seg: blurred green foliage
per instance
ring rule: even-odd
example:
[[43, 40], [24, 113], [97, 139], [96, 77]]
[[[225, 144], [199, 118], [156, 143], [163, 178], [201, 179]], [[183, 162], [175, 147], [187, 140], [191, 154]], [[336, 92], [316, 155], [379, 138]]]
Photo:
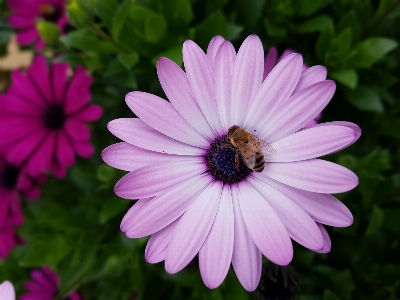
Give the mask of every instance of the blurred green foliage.
[[[337, 93], [323, 113], [322, 121], [345, 120], [359, 124], [364, 133], [356, 144], [327, 158], [353, 170], [359, 176], [360, 184], [355, 190], [338, 196], [352, 211], [355, 222], [350, 228], [328, 228], [333, 244], [332, 251], [324, 256], [295, 245], [293, 266], [300, 275], [299, 300], [400, 299], [400, 84], [400, 49], [398, 45], [400, 34], [400, 1], [393, 0], [157, 0], [70, 0], [67, 9], [71, 30], [60, 37], [53, 27], [44, 22], [38, 24], [39, 31], [58, 61], [67, 61], [74, 65], [84, 65], [94, 76], [92, 101], [102, 105], [106, 113], [92, 128], [96, 154], [90, 160], [81, 160], [69, 170], [68, 177], [62, 181], [54, 179], [43, 186], [43, 196], [37, 201], [24, 201], [25, 225], [18, 230], [26, 240], [26, 244], [15, 249], [7, 261], [0, 261], [0, 280], [11, 279], [19, 292], [23, 292], [22, 281], [28, 279], [30, 270], [45, 264], [57, 271], [61, 278], [60, 299], [76, 288], [89, 299], [259, 299], [258, 293], [246, 293], [231, 270], [222, 286], [214, 290], [207, 289], [201, 280], [196, 264], [175, 275], [167, 275], [162, 264], [150, 265], [144, 259], [145, 239], [130, 240], [119, 232], [119, 223], [132, 202], [120, 199], [113, 192], [113, 186], [124, 173], [104, 165], [99, 154], [103, 148], [118, 141], [105, 128], [111, 119], [133, 116], [123, 100], [126, 93], [135, 89], [164, 96], [156, 75], [155, 64], [159, 56], [166, 56], [182, 66], [182, 42], [192, 38], [205, 50], [210, 39], [218, 34], [232, 41], [237, 49], [247, 35], [254, 33], [260, 36], [266, 50], [275, 44], [281, 52], [289, 48], [302, 54], [307, 65], [323, 64], [328, 68], [328, 76], [337, 82]], [[5, 20], [10, 12], [3, 0], [0, 4], [0, 55], [5, 55], [7, 42], [13, 32]]]

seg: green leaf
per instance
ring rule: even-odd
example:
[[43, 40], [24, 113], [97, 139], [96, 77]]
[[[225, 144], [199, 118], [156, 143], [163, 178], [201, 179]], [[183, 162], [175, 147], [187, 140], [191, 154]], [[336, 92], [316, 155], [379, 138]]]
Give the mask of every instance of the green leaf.
[[355, 89], [357, 85], [358, 81], [358, 77], [357, 72], [353, 69], [346, 69], [348, 70], [336, 71], [338, 72], [333, 72], [330, 74], [332, 78], [343, 84], [352, 89]]
[[118, 54], [118, 59], [128, 70], [132, 68], [139, 60], [139, 55], [135, 52], [133, 52], [128, 54], [122, 53]]
[[227, 29], [226, 22], [224, 15], [221, 11], [217, 11], [210, 16], [210, 17], [197, 27], [195, 39], [200, 46], [204, 49], [206, 48], [209, 42], [214, 36], [219, 35], [226, 37], [227, 33]]
[[307, 33], [320, 32], [324, 30], [326, 28], [333, 28], [333, 22], [331, 18], [325, 15], [321, 15], [314, 18], [308, 20], [300, 24], [299, 25], [297, 29], [298, 29], [299, 33], [303, 34]]
[[112, 20], [111, 33], [114, 39], [117, 41], [119, 40], [119, 36], [122, 29], [130, 13], [130, 8], [132, 4], [133, 3], [129, 0], [125, 0], [122, 5], [118, 8], [116, 12], [113, 16]]
[[375, 232], [381, 228], [384, 218], [384, 214], [383, 212], [378, 206], [374, 205], [372, 210], [368, 225], [366, 231], [366, 233], [367, 235], [375, 233]]
[[332, 28], [326, 27], [320, 34], [316, 43], [315, 49], [317, 57], [320, 61], [325, 61], [325, 56], [330, 44], [330, 43], [334, 36], [334, 32]]
[[104, 65], [103, 66], [103, 62], [99, 54], [97, 53], [91, 52], [87, 52], [89, 53], [85, 53], [82, 57], [84, 61], [87, 68], [91, 71], [96, 71], [102, 69]]
[[75, 48], [86, 51], [91, 51], [95, 50], [100, 53], [119, 52], [119, 50], [113, 45], [107, 42], [100, 40], [96, 37], [92, 35], [86, 34], [86, 30], [78, 30], [72, 32], [69, 34], [60, 38], [61, 42], [68, 48]]
[[38, 22], [37, 22], [36, 26], [39, 32], [40, 36], [45, 42], [49, 44], [53, 44], [57, 43], [61, 33], [59, 28], [55, 23], [46, 21], [40, 21]]
[[126, 67], [117, 59], [119, 58], [114, 58], [116, 59], [112, 59], [107, 66], [103, 74], [106, 77], [110, 76], [126, 71]]
[[166, 51], [160, 53], [152, 59], [152, 63], [155, 65], [160, 57], [166, 57], [170, 59], [180, 66], [182, 66], [183, 62], [182, 50], [182, 46], [180, 45], [169, 49]]
[[380, 37], [374, 38], [369, 38], [358, 44], [354, 51], [350, 54], [350, 61], [353, 67], [364, 68], [369, 68], [379, 60], [383, 58], [386, 54], [392, 50], [397, 47], [398, 43], [394, 40]]
[[68, 242], [64, 240], [62, 236], [58, 235], [54, 236], [49, 235], [41, 237], [36, 236], [36, 238], [28, 243], [27, 244], [27, 248], [19, 263], [22, 267], [40, 267], [46, 265], [55, 268], [59, 261], [64, 258], [67, 254], [72, 249]]
[[314, 13], [322, 7], [324, 3], [324, 0], [297, 0], [292, 2], [294, 7], [294, 9], [297, 15], [302, 16], [308, 16]]
[[78, 28], [83, 27], [89, 24], [92, 20], [92, 16], [82, 5], [79, 0], [73, 0], [68, 4], [67, 8], [68, 22], [72, 25]]
[[256, 0], [248, 1], [236, 0], [235, 7], [238, 12], [241, 12], [237, 15], [238, 23], [244, 27], [247, 32], [254, 30], [255, 27], [263, 14], [264, 7], [267, 0]]
[[118, 5], [117, 4], [117, 0], [94, 0], [94, 5], [96, 14], [100, 17], [102, 21], [106, 28], [110, 28], [112, 27], [112, 23], [113, 17], [115, 14], [117, 10]]
[[321, 299], [326, 300], [341, 300], [340, 298], [336, 296], [333, 292], [328, 289], [325, 289], [323, 294], [323, 298]]
[[168, 25], [164, 17], [160, 15], [155, 14], [148, 17], [145, 22], [145, 34], [146, 40], [153, 43], [157, 43], [161, 41], [165, 36], [168, 30]]
[[332, 39], [325, 55], [325, 63], [338, 69], [345, 65], [346, 61], [345, 59], [351, 49], [352, 43], [352, 31], [350, 27], [348, 27], [338, 35]]
[[342, 299], [352, 299], [351, 295], [355, 288], [350, 270], [347, 269], [343, 271], [338, 273], [334, 276], [333, 276], [332, 280], [335, 293]]
[[187, 30], [189, 23], [193, 20], [194, 16], [190, 0], [157, 0], [158, 12], [163, 15], [166, 20], [167, 21], [172, 32], [183, 32]]
[[371, 88], [364, 86], [359, 86], [354, 90], [350, 90], [346, 92], [346, 97], [349, 102], [354, 106], [360, 110], [367, 111], [377, 112], [381, 113], [384, 111], [384, 107], [380, 98], [377, 92]]
[[287, 32], [286, 28], [273, 23], [267, 18], [264, 18], [263, 23], [266, 29], [269, 36], [276, 37], [285, 37], [287, 33]]
[[100, 223], [103, 224], [107, 222], [110, 219], [119, 213], [126, 210], [130, 202], [124, 199], [122, 199], [116, 196], [112, 196], [114, 197], [109, 198], [104, 201], [100, 212], [99, 219]]

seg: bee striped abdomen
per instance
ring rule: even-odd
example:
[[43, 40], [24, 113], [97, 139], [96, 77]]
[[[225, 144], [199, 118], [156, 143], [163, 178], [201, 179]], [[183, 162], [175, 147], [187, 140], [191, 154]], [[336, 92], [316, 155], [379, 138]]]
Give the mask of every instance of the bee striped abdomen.
[[253, 171], [258, 172], [262, 172], [264, 169], [265, 165], [264, 156], [262, 152], [261, 151], [257, 151], [255, 155], [255, 164], [253, 170]]

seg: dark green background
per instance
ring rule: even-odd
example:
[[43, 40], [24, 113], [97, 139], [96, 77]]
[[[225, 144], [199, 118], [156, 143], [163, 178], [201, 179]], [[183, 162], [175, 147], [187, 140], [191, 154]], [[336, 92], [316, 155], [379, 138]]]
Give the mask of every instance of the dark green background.
[[[31, 270], [47, 264], [61, 276], [60, 299], [76, 288], [90, 299], [225, 299], [259, 299], [259, 294], [244, 291], [231, 269], [222, 287], [210, 291], [202, 283], [197, 266], [190, 266], [176, 275], [167, 275], [162, 264], [151, 265], [144, 262], [144, 249], [147, 239], [129, 240], [119, 230], [119, 223], [132, 202], [120, 199], [113, 192], [113, 185], [125, 173], [108, 167], [101, 161], [100, 151], [118, 140], [106, 130], [106, 123], [115, 118], [133, 116], [124, 101], [125, 94], [135, 89], [164, 96], [156, 75], [155, 62], [162, 55], [182, 64], [181, 48], [184, 40], [193, 39], [205, 50], [210, 39], [218, 34], [232, 41], [237, 49], [246, 36], [253, 33], [259, 35], [266, 50], [275, 44], [281, 52], [289, 48], [302, 54], [307, 65], [323, 64], [328, 68], [328, 77], [337, 81], [337, 92], [323, 114], [322, 121], [341, 120], [353, 122], [361, 126], [363, 133], [357, 144], [327, 158], [351, 169], [359, 176], [360, 185], [352, 191], [338, 196], [354, 214], [354, 224], [348, 228], [328, 228], [332, 241], [332, 251], [325, 255], [317, 254], [296, 244], [293, 265], [300, 279], [297, 296], [300, 300], [375, 299], [400, 299], [400, 236], [400, 75], [398, 42], [400, 35], [400, 0], [187, 0], [75, 0], [68, 3], [69, 21], [74, 29], [60, 38], [54, 24], [41, 22], [39, 28], [54, 54], [63, 54], [56, 59], [86, 66], [94, 76], [92, 101], [103, 106], [105, 113], [101, 120], [92, 125], [92, 139], [97, 153], [89, 160], [79, 160], [63, 180], [52, 179], [42, 187], [42, 197], [36, 201], [22, 200], [26, 224], [18, 230], [27, 243], [13, 250], [7, 261], [0, 261], [0, 282], [9, 278], [15, 285], [18, 293], [24, 292], [22, 282], [29, 279]], [[12, 32], [5, 21], [9, 12], [4, 0], [0, 0], [0, 54], [5, 55], [5, 46]]]

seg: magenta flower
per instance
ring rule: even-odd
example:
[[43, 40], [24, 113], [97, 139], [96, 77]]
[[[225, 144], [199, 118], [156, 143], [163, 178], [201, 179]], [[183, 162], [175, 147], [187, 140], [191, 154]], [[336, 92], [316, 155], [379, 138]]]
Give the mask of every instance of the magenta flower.
[[[214, 288], [222, 284], [231, 264], [244, 289], [252, 291], [257, 287], [261, 274], [262, 254], [277, 265], [287, 265], [293, 258], [292, 240], [316, 252], [328, 252], [331, 247], [330, 239], [322, 224], [339, 227], [349, 226], [353, 221], [351, 213], [344, 204], [330, 194], [352, 190], [358, 183], [358, 177], [353, 172], [337, 164], [315, 158], [344, 149], [356, 141], [361, 131], [357, 125], [346, 122], [330, 122], [300, 130], [330, 102], [335, 90], [335, 83], [320, 76], [322, 67], [313, 67], [302, 73], [303, 62], [300, 54], [291, 54], [280, 61], [263, 81], [264, 55], [260, 39], [253, 35], [245, 39], [237, 54], [231, 43], [218, 36], [211, 41], [206, 54], [192, 41], [186, 41], [183, 46], [183, 56], [186, 73], [168, 58], [160, 58], [157, 64], [158, 76], [169, 102], [154, 95], [142, 92], [131, 92], [126, 97], [127, 105], [140, 119], [118, 119], [110, 122], [107, 128], [124, 142], [107, 147], [102, 154], [104, 161], [115, 168], [131, 171], [116, 184], [115, 193], [122, 198], [139, 199], [127, 213], [121, 222], [121, 230], [130, 238], [139, 238], [150, 235], [145, 254], [147, 262], [156, 263], [164, 260], [167, 273], [179, 273], [198, 253], [201, 276], [207, 287]], [[244, 164], [243, 155], [237, 160], [236, 152], [227, 136], [228, 130], [234, 125], [238, 125], [272, 146], [276, 151], [264, 151], [265, 167], [261, 173], [253, 171]]]
[[26, 75], [18, 70], [12, 72], [12, 83], [5, 95], [0, 95], [0, 116], [3, 130], [0, 134], [1, 143], [9, 146], [6, 156], [9, 162], [19, 165], [26, 160], [26, 172], [34, 177], [44, 172], [52, 171], [58, 177], [66, 176], [66, 168], [75, 163], [75, 154], [85, 157], [89, 157], [95, 152], [90, 140], [90, 131], [85, 123], [97, 120], [102, 116], [102, 110], [100, 106], [88, 103], [91, 97], [90, 87], [92, 79], [83, 67], [77, 67], [73, 77], [68, 81], [67, 76], [69, 65], [65, 63], [53, 63], [48, 70], [44, 56], [39, 55], [35, 58]]
[[[21, 295], [20, 298], [22, 300], [54, 300], [59, 293], [60, 280], [58, 275], [48, 267], [45, 266], [40, 269], [33, 270], [31, 274], [33, 281], [24, 281], [24, 287], [29, 291]], [[67, 299], [72, 300], [80, 300], [84, 298], [75, 291], [68, 295]]]
[[36, 27], [36, 19], [43, 19], [57, 24], [61, 32], [63, 32], [63, 26], [67, 24], [66, 7], [66, 0], [8, 0], [8, 7], [15, 12], [9, 17], [8, 21], [10, 25], [20, 30], [17, 36], [17, 42], [22, 45], [28, 45], [34, 42], [36, 50], [42, 50], [45, 44], [43, 40], [40, 38], [39, 33]]
[[5, 281], [0, 284], [0, 299], [5, 300], [15, 300], [15, 293], [14, 288], [11, 282], [9, 281]]
[[[37, 178], [33, 178], [29, 176], [23, 166], [14, 165], [7, 160], [3, 153], [0, 153], [0, 257], [6, 259], [11, 249], [18, 245], [23, 243], [22, 239], [15, 231], [14, 227], [22, 226], [23, 222], [23, 216], [20, 204], [19, 196], [21, 194], [30, 199], [37, 199], [40, 195], [40, 190], [38, 187], [38, 183], [43, 183], [48, 179], [42, 175]], [[0, 124], [2, 127], [2, 121]]]

